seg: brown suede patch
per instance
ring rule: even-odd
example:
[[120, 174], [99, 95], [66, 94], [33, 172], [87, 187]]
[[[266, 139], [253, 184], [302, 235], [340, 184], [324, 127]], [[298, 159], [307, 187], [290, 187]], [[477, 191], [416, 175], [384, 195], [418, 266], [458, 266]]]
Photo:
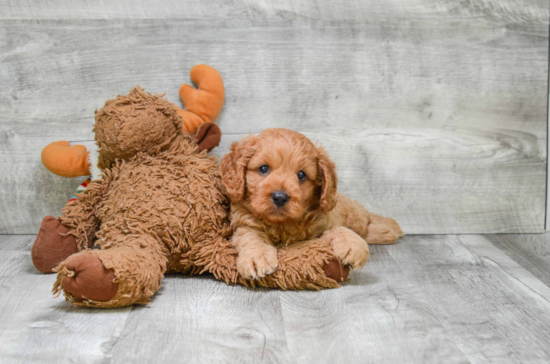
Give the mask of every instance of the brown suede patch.
[[38, 234], [31, 250], [31, 255], [34, 266], [40, 271], [46, 273], [53, 273], [53, 268], [57, 267], [61, 262], [71, 255], [78, 251], [74, 236], [68, 234], [72, 230], [63, 225], [59, 220], [52, 216], [46, 216], [43, 220]]
[[339, 259], [331, 259], [325, 263], [324, 268], [325, 275], [330, 278], [338, 282], [341, 282], [347, 279], [350, 271], [350, 267], [343, 265]]
[[79, 254], [70, 258], [64, 265], [69, 272], [63, 279], [63, 288], [73, 296], [79, 299], [86, 300], [108, 301], [114, 297], [118, 290], [118, 283], [114, 283], [115, 275], [113, 269], [106, 269], [103, 264], [97, 256], [92, 254]]
[[220, 128], [216, 124], [212, 123], [205, 123], [200, 125], [195, 135], [198, 141], [199, 147], [199, 151], [205, 150], [210, 151], [215, 147], [219, 145], [221, 138], [222, 134]]

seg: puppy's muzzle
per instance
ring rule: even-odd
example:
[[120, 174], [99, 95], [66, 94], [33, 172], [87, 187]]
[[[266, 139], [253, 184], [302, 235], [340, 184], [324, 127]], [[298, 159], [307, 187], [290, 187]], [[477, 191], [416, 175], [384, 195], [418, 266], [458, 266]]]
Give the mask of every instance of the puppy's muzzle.
[[279, 208], [280, 208], [286, 205], [290, 199], [287, 193], [283, 191], [276, 191], [272, 193], [271, 198], [272, 202]]

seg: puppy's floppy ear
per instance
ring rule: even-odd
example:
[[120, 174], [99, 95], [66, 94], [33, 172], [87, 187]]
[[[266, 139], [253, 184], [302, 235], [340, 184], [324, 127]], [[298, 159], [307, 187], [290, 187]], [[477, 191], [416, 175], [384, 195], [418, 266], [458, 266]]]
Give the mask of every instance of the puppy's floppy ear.
[[232, 202], [236, 202], [240, 201], [244, 198], [246, 179], [246, 172], [249, 160], [254, 155], [257, 137], [253, 135], [249, 135], [239, 142], [234, 142], [230, 147], [231, 152], [222, 157], [221, 164], [221, 169], [222, 181]]
[[318, 170], [317, 183], [321, 185], [320, 206], [323, 212], [327, 213], [335, 207], [337, 200], [337, 176], [334, 162], [330, 158], [325, 150], [321, 147], [317, 147], [317, 156]]

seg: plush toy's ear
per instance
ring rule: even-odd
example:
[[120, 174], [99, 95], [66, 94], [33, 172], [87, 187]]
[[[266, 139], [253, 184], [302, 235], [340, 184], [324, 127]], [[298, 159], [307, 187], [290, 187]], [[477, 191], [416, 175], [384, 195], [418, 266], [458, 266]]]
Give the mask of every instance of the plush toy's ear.
[[246, 178], [246, 172], [249, 160], [255, 152], [255, 146], [257, 139], [257, 137], [253, 135], [249, 135], [239, 142], [235, 142], [231, 145], [230, 152], [223, 157], [220, 164], [221, 167], [222, 181], [232, 202], [237, 202], [242, 200], [245, 194]]
[[337, 200], [337, 177], [335, 165], [326, 152], [323, 147], [318, 147], [317, 152], [318, 170], [317, 183], [321, 185], [320, 207], [324, 213], [327, 213], [335, 207]]
[[65, 141], [58, 141], [47, 145], [43, 150], [41, 156], [43, 165], [50, 171], [55, 174], [65, 177], [73, 177], [90, 175], [88, 157], [89, 153], [84, 145], [77, 145], [71, 146], [69, 142]]
[[199, 151], [205, 150], [210, 151], [215, 147], [219, 145], [221, 138], [222, 134], [220, 128], [216, 124], [209, 122], [200, 125], [195, 135], [198, 141]]

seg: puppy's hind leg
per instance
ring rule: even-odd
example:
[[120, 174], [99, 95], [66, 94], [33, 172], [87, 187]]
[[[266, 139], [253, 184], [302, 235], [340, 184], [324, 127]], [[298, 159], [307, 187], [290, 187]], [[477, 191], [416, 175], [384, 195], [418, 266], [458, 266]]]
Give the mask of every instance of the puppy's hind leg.
[[379, 216], [371, 213], [370, 215], [371, 223], [378, 224], [386, 225], [390, 228], [395, 232], [397, 233], [398, 237], [403, 237], [403, 232], [398, 223], [392, 218], [388, 218]]
[[370, 218], [370, 223], [368, 227], [366, 239], [369, 244], [379, 244], [383, 245], [392, 244], [399, 238], [403, 236], [403, 232], [398, 224], [395, 220], [390, 218], [385, 218], [371, 213]]
[[340, 195], [337, 208], [341, 211], [342, 220], [342, 225], [352, 230], [365, 239], [370, 244], [393, 244], [398, 238], [404, 235], [399, 225], [394, 219], [382, 217], [371, 213], [359, 203], [345, 196]]

